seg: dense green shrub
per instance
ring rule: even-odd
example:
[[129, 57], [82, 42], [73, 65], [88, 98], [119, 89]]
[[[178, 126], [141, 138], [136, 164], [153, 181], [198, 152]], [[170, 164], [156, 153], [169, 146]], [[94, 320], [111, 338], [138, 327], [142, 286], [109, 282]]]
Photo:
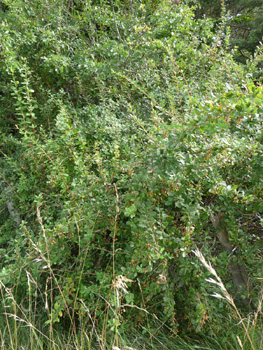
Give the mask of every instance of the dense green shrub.
[[[256, 300], [258, 287], [255, 279], [261, 272], [262, 196], [262, 106], [263, 96], [262, 87], [253, 85], [253, 65], [243, 67], [234, 62], [231, 53], [225, 53], [229, 38], [221, 30], [215, 36], [211, 20], [193, 20], [193, 9], [185, 5], [172, 8], [169, 2], [99, 2], [33, 1], [5, 0], [7, 9], [2, 16], [0, 69], [1, 79], [1, 184], [8, 192], [2, 190], [1, 207], [1, 280], [12, 289], [17, 301], [26, 308], [34, 298], [38, 311], [37, 317], [43, 322], [60, 322], [66, 329], [68, 322], [74, 320], [76, 328], [80, 319], [101, 324], [106, 315], [109, 328], [151, 326], [159, 322], [167, 325], [175, 332], [202, 331], [213, 327], [214, 331], [220, 331], [220, 321], [230, 313], [226, 305], [210, 297], [211, 288], [206, 283], [192, 249], [199, 247], [212, 261], [230, 289], [235, 293], [228, 266], [237, 259], [247, 267], [253, 286], [252, 299]], [[232, 246], [240, 248], [238, 253], [228, 255], [221, 250], [212, 221], [219, 212], [225, 213], [225, 222]], [[22, 220], [18, 226], [6, 211], [6, 195], [11, 199]], [[46, 307], [39, 295], [39, 289], [45, 295]], [[237, 301], [245, 296], [237, 292]], [[28, 295], [28, 287], [31, 282], [32, 289]]]

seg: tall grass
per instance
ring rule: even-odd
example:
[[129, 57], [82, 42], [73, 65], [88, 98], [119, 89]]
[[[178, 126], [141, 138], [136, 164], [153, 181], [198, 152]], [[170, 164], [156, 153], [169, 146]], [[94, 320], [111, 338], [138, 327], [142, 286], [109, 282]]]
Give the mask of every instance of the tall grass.
[[[0, 349], [13, 350], [23, 349], [42, 350], [70, 349], [81, 350], [104, 350], [108, 349], [115, 350], [156, 350], [160, 349], [167, 350], [189, 350], [193, 349], [212, 350], [239, 350], [258, 350], [262, 348], [263, 344], [261, 315], [263, 295], [262, 291], [259, 300], [257, 309], [254, 314], [244, 318], [215, 270], [210, 263], [206, 261], [201, 252], [196, 249], [195, 254], [201, 262], [214, 277], [206, 281], [215, 285], [214, 297], [225, 300], [233, 309], [240, 322], [230, 319], [226, 321], [224, 336], [211, 332], [213, 336], [206, 334], [201, 335], [194, 339], [186, 338], [181, 338], [164, 327], [158, 333], [158, 326], [156, 331], [142, 327], [138, 330], [132, 329], [123, 334], [119, 330], [117, 325], [111, 330], [106, 326], [110, 313], [105, 313], [103, 322], [104, 326], [99, 329], [96, 320], [96, 315], [92, 316], [87, 305], [82, 301], [80, 301], [90, 321], [88, 326], [85, 320], [80, 319], [77, 327], [70, 310], [66, 310], [70, 322], [68, 332], [62, 331], [55, 324], [50, 311], [54, 305], [47, 305], [47, 291], [41, 291], [38, 285], [29, 272], [27, 272], [28, 298], [28, 305], [27, 309], [16, 301], [11, 288], [8, 288], [0, 281], [2, 305], [0, 320]], [[112, 283], [112, 291], [116, 299], [115, 306], [110, 305], [108, 301], [104, 301], [112, 311], [117, 321], [121, 306], [122, 296], [128, 289], [126, 282], [131, 282], [123, 276], [115, 276]], [[38, 292], [37, 298], [43, 302], [46, 310], [46, 319], [38, 319], [37, 314], [38, 309], [36, 301], [36, 296], [31, 293], [33, 286]], [[146, 309], [140, 309], [152, 317], [153, 317]], [[54, 273], [49, 265], [51, 276], [55, 277]], [[65, 296], [60, 289], [61, 297]]]
[[[243, 340], [237, 335], [238, 343], [241, 349], [245, 349], [245, 345], [249, 342], [249, 348], [253, 350], [261, 349], [262, 345], [263, 337], [257, 337], [257, 322], [262, 310], [263, 290], [261, 291], [258, 303], [257, 309], [254, 315], [249, 317], [243, 318], [236, 305], [233, 298], [229, 293], [221, 279], [218, 275], [216, 271], [212, 266], [211, 263], [207, 262], [200, 250], [195, 250], [194, 252], [197, 257], [206, 268], [215, 278], [211, 278], [207, 279], [208, 282], [217, 285], [222, 293], [214, 292], [213, 297], [224, 300], [231, 305], [239, 319], [244, 331]], [[256, 335], [256, 338], [252, 336]]]

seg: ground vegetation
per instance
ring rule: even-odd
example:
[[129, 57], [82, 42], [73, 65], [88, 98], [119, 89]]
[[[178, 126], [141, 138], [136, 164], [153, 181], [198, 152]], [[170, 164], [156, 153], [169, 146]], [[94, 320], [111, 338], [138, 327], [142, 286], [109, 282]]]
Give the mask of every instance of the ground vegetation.
[[[0, 53], [0, 233], [0, 278], [2, 298], [1, 311], [4, 327], [0, 333], [2, 343], [11, 348], [19, 348], [24, 324], [30, 331], [31, 348], [59, 347], [58, 334], [77, 349], [119, 347], [121, 334], [132, 334], [131, 329], [154, 342], [160, 334], [201, 339], [204, 335], [221, 346], [234, 347], [238, 339], [232, 336], [236, 332], [243, 347], [262, 342], [255, 329], [255, 340], [248, 337], [250, 327], [243, 334], [239, 316], [259, 315], [262, 273], [263, 155], [263, 88], [256, 79], [262, 54], [259, 48], [246, 65], [235, 61], [236, 49], [231, 47], [229, 33], [223, 21], [219, 21], [216, 31], [213, 19], [195, 17], [196, 8], [185, 2], [156, 1], [56, 0], [5, 0], [1, 2]], [[220, 291], [221, 285], [208, 283], [211, 271], [203, 268], [203, 258], [211, 262], [233, 299], [230, 303], [210, 295]], [[199, 249], [204, 254], [201, 262], [193, 252]], [[233, 303], [240, 309], [240, 315], [236, 313]], [[226, 324], [232, 327], [229, 334]]]

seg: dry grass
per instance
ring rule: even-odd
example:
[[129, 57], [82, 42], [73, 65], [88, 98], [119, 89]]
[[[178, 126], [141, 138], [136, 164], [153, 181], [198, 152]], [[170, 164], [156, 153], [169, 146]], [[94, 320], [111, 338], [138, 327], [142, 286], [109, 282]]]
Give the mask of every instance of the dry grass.
[[244, 319], [241, 315], [232, 297], [229, 293], [222, 281], [215, 270], [212, 266], [211, 263], [206, 261], [202, 253], [198, 249], [193, 251], [194, 253], [206, 268], [215, 278], [206, 279], [208, 282], [216, 285], [221, 289], [221, 293], [214, 292], [212, 296], [220, 299], [224, 299], [227, 302], [232, 306], [242, 325], [245, 333], [243, 343], [238, 335], [237, 337], [238, 343], [241, 349], [243, 350], [246, 342], [249, 341], [252, 350], [258, 350], [258, 349], [253, 342], [250, 335], [253, 331], [256, 326], [259, 314], [261, 313], [262, 307], [263, 293], [262, 289], [258, 304], [257, 310], [252, 321], [248, 318]]
[[[111, 291], [114, 295], [114, 306], [105, 300], [107, 306], [116, 321], [114, 330], [110, 331], [107, 326], [109, 314], [105, 313], [104, 328], [97, 329], [96, 315], [91, 315], [89, 308], [81, 299], [80, 301], [92, 326], [88, 330], [85, 324], [78, 326], [79, 332], [76, 331], [74, 320], [68, 334], [60, 334], [54, 329], [51, 310], [53, 306], [47, 303], [46, 291], [41, 292], [32, 276], [27, 271], [28, 291], [38, 289], [46, 309], [49, 321], [44, 324], [36, 324], [36, 310], [34, 298], [29, 294], [29, 310], [25, 309], [17, 303], [12, 293], [12, 289], [8, 288], [0, 280], [0, 289], [3, 302], [5, 310], [0, 317], [0, 343], [1, 349], [8, 350], [28, 349], [37, 350], [56, 350], [60, 349], [67, 350], [133, 350], [192, 350], [196, 349], [215, 350], [224, 350], [225, 348], [220, 339], [205, 338], [195, 342], [183, 340], [179, 338], [169, 339], [164, 332], [163, 336], [147, 329], [143, 330], [146, 335], [144, 336], [138, 332], [132, 330], [125, 336], [119, 334], [118, 323], [121, 307], [135, 307], [146, 313], [149, 317], [153, 316], [146, 309], [131, 305], [121, 304], [128, 289], [127, 283], [135, 282], [120, 275], [114, 275]], [[230, 294], [216, 271], [198, 249], [193, 252], [205, 267], [214, 277], [206, 280], [219, 288], [219, 292], [214, 292], [213, 296], [226, 301], [234, 310], [244, 330], [236, 335], [236, 342], [231, 341], [227, 347], [228, 350], [247, 349], [257, 350], [262, 348], [262, 337], [259, 333], [260, 316], [262, 309], [263, 289], [260, 296], [257, 309], [253, 317], [243, 318]], [[54, 278], [52, 270], [47, 258], [39, 250], [38, 252], [50, 270], [50, 276]], [[103, 297], [98, 294], [98, 299]], [[55, 277], [53, 283], [57, 283]], [[237, 327], [239, 333], [241, 328]], [[228, 330], [226, 325], [226, 335]]]

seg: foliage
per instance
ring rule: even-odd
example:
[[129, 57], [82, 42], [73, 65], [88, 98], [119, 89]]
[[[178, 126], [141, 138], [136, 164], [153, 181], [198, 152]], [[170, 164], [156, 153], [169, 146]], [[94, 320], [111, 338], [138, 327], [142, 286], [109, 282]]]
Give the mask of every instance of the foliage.
[[[204, 282], [206, 275], [200, 275], [200, 265], [192, 253], [193, 248], [199, 247], [211, 260], [232, 291], [236, 293], [228, 272], [229, 265], [238, 258], [247, 266], [254, 285], [254, 301], [260, 287], [254, 277], [259, 277], [262, 270], [261, 248], [262, 244], [262, 110], [263, 88], [252, 83], [256, 62], [244, 67], [234, 62], [232, 54], [223, 51], [229, 40], [222, 26], [215, 36], [213, 22], [208, 19], [193, 20], [194, 10], [185, 5], [174, 7], [168, 2], [133, 2], [33, 0], [29, 2], [17, 0], [4, 0], [5, 11], [1, 15], [1, 51], [0, 64], [1, 86], [1, 183], [3, 188], [0, 205], [4, 215], [1, 219], [1, 281], [13, 291], [16, 302], [29, 310], [32, 299], [38, 310], [37, 318], [44, 324], [53, 323], [65, 330], [70, 323], [74, 333], [83, 322], [90, 328], [94, 324], [117, 333], [133, 324], [136, 328], [167, 325], [172, 333], [221, 332], [222, 319], [229, 313], [229, 307], [208, 296], [212, 288]], [[225, 213], [231, 243], [239, 248], [238, 255], [220, 252], [211, 218], [219, 212]], [[19, 226], [6, 211], [6, 196], [12, 200], [22, 220]], [[39, 290], [45, 290], [45, 308], [39, 297]]]
[[245, 0], [223, 1], [212, 0], [208, 2], [203, 0], [198, 0], [199, 5], [196, 9], [196, 15], [198, 19], [204, 16], [204, 15], [214, 19], [216, 31], [218, 28], [218, 24], [223, 21], [225, 25], [230, 27], [231, 33], [231, 45], [239, 47], [235, 55], [236, 59], [240, 62], [245, 63], [248, 58], [252, 55], [257, 55], [258, 49], [261, 45], [263, 33], [262, 18], [262, 13], [263, 9], [261, 0]]

